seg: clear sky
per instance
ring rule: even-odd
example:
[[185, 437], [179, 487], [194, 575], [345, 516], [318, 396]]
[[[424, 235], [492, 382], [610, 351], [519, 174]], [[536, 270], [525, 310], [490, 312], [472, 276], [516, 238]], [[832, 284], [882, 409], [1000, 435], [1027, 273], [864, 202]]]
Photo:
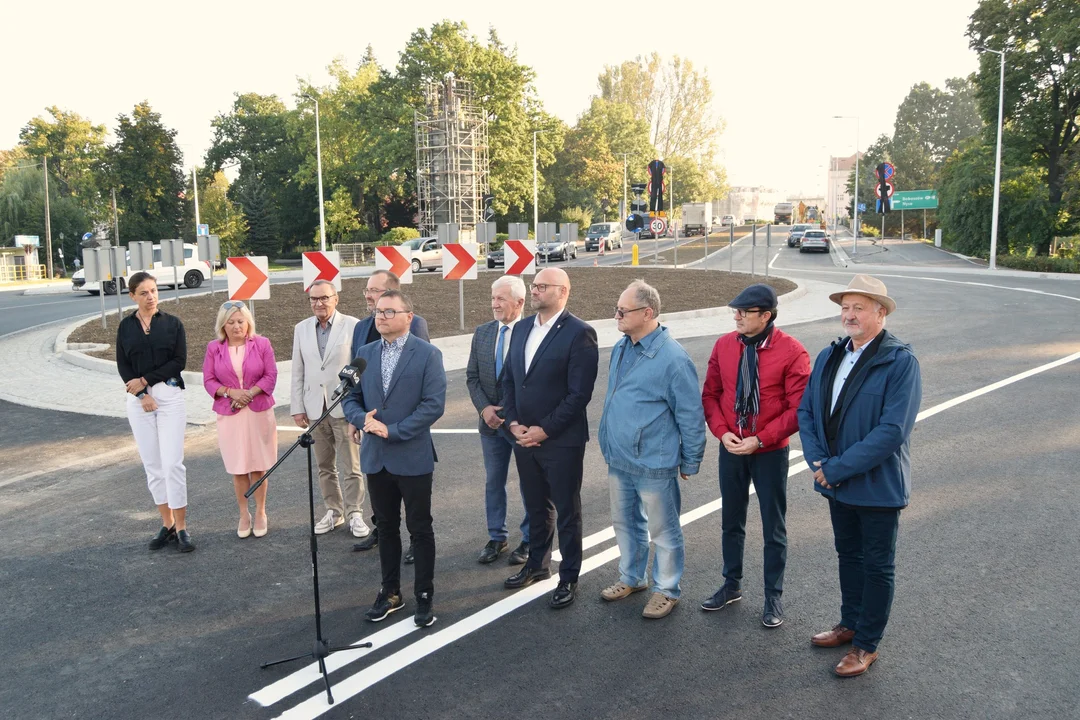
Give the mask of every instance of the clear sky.
[[715, 91], [714, 111], [727, 122], [718, 147], [732, 185], [767, 185], [788, 192], [823, 192], [829, 155], [851, 155], [856, 143], [856, 120], [831, 120], [834, 115], [858, 116], [861, 147], [891, 131], [896, 109], [912, 85], [924, 81], [942, 87], [946, 78], [970, 74], [978, 65], [963, 33], [977, 0], [911, 0], [888, 2], [841, 0], [811, 3], [796, 0], [620, 2], [549, 1], [541, 3], [413, 0], [407, 3], [323, 0], [303, 4], [226, 0], [165, 3], [124, 0], [97, 4], [60, 0], [52, 3], [10, 3], [3, 12], [7, 31], [0, 47], [0, 67], [5, 68], [0, 109], [0, 149], [14, 146], [25, 122], [54, 104], [112, 128], [116, 117], [146, 98], [173, 129], [188, 166], [200, 160], [211, 139], [210, 119], [230, 108], [234, 92], [276, 93], [291, 103], [297, 76], [327, 83], [326, 65], [337, 55], [355, 65], [371, 43], [382, 66], [393, 66], [412, 31], [443, 19], [463, 20], [482, 39], [493, 26], [507, 45], [516, 46], [520, 60], [536, 70], [536, 85], [547, 109], [571, 124], [587, 106], [602, 68], [655, 50], [665, 56], [680, 54], [707, 71]]

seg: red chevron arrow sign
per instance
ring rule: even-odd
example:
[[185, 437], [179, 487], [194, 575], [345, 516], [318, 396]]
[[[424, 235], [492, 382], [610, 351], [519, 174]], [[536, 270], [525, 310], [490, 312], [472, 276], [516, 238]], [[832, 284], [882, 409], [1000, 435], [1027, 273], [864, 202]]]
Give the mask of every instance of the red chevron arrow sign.
[[318, 280], [324, 280], [332, 282], [337, 291], [341, 291], [340, 254], [336, 251], [313, 251], [302, 253], [303, 279], [305, 292], [309, 291], [312, 284]]
[[506, 274], [517, 275], [527, 274], [532, 275], [536, 273], [535, 259], [536, 251], [536, 241], [508, 240], [504, 244], [504, 265]]
[[406, 247], [384, 246], [377, 246], [375, 250], [376, 270], [386, 270], [397, 275], [401, 283], [407, 284], [412, 282], [411, 249]]
[[446, 244], [442, 246], [444, 252], [443, 257], [443, 279], [448, 280], [475, 280], [478, 276], [477, 256], [479, 251], [479, 245], [475, 243], [463, 243], [461, 244]]
[[268, 258], [264, 256], [243, 256], [226, 259], [226, 265], [229, 300], [261, 300], [270, 298], [270, 291], [268, 279]]

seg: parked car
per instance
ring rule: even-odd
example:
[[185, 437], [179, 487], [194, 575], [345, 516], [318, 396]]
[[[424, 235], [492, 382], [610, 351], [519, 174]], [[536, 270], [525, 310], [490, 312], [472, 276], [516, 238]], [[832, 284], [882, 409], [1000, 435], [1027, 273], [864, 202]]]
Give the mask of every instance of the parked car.
[[720, 223], [720, 227], [730, 227], [736, 225], [734, 216], [729, 214], [722, 216]]
[[598, 251], [602, 242], [606, 251], [623, 246], [622, 229], [621, 223], [613, 222], [605, 222], [601, 223], [593, 223], [587, 232], [585, 242], [585, 252]]
[[557, 232], [554, 242], [538, 244], [537, 251], [537, 257], [545, 257], [549, 260], [556, 259], [563, 260], [576, 259], [577, 255], [576, 243], [572, 240], [563, 241]]
[[[198, 288], [212, 276], [209, 262], [197, 260], [197, 245], [184, 243], [184, 264], [180, 269], [180, 281], [186, 288]], [[107, 280], [103, 284], [85, 281], [85, 267], [72, 274], [72, 291], [84, 290], [93, 295], [97, 295], [103, 290], [106, 295], [115, 295], [118, 289], [116, 280]], [[176, 269], [172, 267], [164, 267], [161, 262], [161, 245], [153, 244], [154, 268], [149, 271], [157, 280], [159, 285], [173, 286], [178, 284]], [[119, 290], [125, 290], [127, 286], [127, 279], [133, 272], [129, 266], [124, 274], [119, 280]], [[127, 262], [130, 262], [130, 253], [127, 253]]]
[[825, 252], [829, 252], [829, 238], [826, 231], [818, 229], [809, 229], [804, 232], [800, 241], [800, 254], [812, 250], [820, 250]]
[[788, 247], [799, 247], [799, 243], [805, 231], [812, 229], [814, 225], [802, 223], [793, 225], [787, 240]]
[[412, 269], [414, 273], [424, 270], [428, 270], [433, 272], [442, 268], [443, 252], [436, 237], [418, 237], [402, 243], [401, 247], [410, 249], [412, 253]]

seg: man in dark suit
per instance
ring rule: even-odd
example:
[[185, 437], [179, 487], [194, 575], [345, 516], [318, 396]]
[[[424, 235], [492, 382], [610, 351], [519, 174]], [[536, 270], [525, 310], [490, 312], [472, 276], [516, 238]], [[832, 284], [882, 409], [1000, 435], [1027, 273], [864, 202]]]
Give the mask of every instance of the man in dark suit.
[[[478, 561], [483, 564], [493, 563], [508, 547], [508, 531], [506, 526], [508, 469], [515, 440], [505, 427], [502, 415], [502, 378], [513, 329], [521, 318], [526, 292], [524, 283], [519, 276], [502, 275], [492, 283], [491, 303], [494, 320], [477, 327], [474, 333], [466, 373], [466, 380], [472, 402], [480, 416], [478, 424], [486, 473], [485, 506], [489, 540], [480, 553]], [[529, 551], [529, 518], [527, 510], [521, 524], [522, 542], [510, 555], [510, 565], [525, 564]]]
[[519, 588], [547, 578], [557, 515], [561, 558], [559, 583], [549, 602], [552, 608], [563, 608], [573, 602], [582, 558], [582, 523], [580, 493], [585, 445], [589, 436], [586, 408], [591, 398], [598, 369], [597, 334], [592, 327], [565, 310], [570, 291], [570, 279], [562, 269], [547, 268], [536, 275], [531, 290], [531, 306], [538, 314], [522, 320], [513, 334], [504, 373], [503, 401], [507, 426], [516, 440], [515, 457], [530, 520], [530, 549], [528, 561], [521, 571], [504, 581], [507, 588]]
[[361, 468], [368, 478], [368, 487], [381, 538], [379, 545], [383, 584], [372, 607], [364, 614], [369, 621], [379, 622], [403, 606], [400, 589], [401, 542], [400, 535], [400, 512], [404, 502], [407, 529], [414, 541], [416, 555], [414, 589], [417, 605], [414, 619], [417, 626], [428, 627], [435, 621], [432, 604], [435, 545], [431, 513], [431, 498], [434, 464], [437, 460], [429, 428], [445, 411], [446, 380], [441, 353], [436, 347], [410, 334], [409, 329], [413, 316], [411, 301], [398, 291], [387, 291], [378, 301], [375, 314], [381, 341], [365, 345], [356, 355], [367, 362], [367, 370], [342, 404], [347, 420], [366, 434], [361, 447]]
[[[369, 343], [376, 342], [380, 337], [374, 314], [377, 302], [384, 293], [390, 290], [400, 290], [400, 279], [395, 273], [385, 270], [376, 270], [369, 276], [364, 294], [369, 315], [358, 320], [353, 331], [350, 358], [356, 358], [360, 348]], [[421, 316], [414, 314], [409, 329], [410, 334], [426, 342], [430, 342], [427, 323]], [[373, 511], [372, 522], [373, 530], [362, 542], [354, 544], [354, 551], [365, 551], [377, 547], [378, 543], [377, 519]], [[348, 429], [350, 438], [358, 445], [361, 441], [361, 431], [350, 424]], [[415, 555], [412, 541], [404, 557], [405, 564], [413, 564]]]

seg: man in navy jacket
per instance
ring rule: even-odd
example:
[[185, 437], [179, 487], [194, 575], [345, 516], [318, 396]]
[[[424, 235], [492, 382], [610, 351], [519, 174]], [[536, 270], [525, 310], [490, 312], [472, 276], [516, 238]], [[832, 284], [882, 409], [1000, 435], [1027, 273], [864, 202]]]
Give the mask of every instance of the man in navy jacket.
[[522, 570], [505, 581], [506, 588], [518, 588], [548, 578], [556, 512], [558, 516], [559, 545], [562, 556], [559, 583], [549, 602], [553, 608], [567, 607], [574, 599], [582, 555], [582, 524], [580, 494], [585, 446], [589, 436], [586, 408], [591, 398], [598, 369], [597, 334], [592, 327], [565, 310], [570, 290], [570, 279], [562, 269], [546, 268], [536, 275], [531, 290], [531, 306], [538, 313], [521, 321], [514, 329], [503, 376], [505, 423], [516, 440], [515, 458], [530, 520], [530, 544], [528, 560]]
[[414, 589], [417, 605], [414, 621], [420, 627], [430, 626], [435, 620], [432, 609], [435, 545], [431, 513], [433, 470], [437, 459], [429, 427], [445, 413], [446, 379], [440, 351], [434, 346], [408, 333], [413, 314], [411, 301], [398, 291], [388, 291], [378, 301], [375, 316], [382, 340], [365, 345], [356, 355], [368, 363], [359, 383], [341, 403], [347, 420], [365, 434], [360, 453], [361, 470], [368, 476], [368, 487], [380, 534], [379, 551], [383, 584], [374, 604], [366, 613], [367, 620], [377, 623], [403, 606], [400, 590], [401, 541], [400, 534], [401, 507], [404, 502], [406, 525], [415, 544], [415, 568]]
[[885, 318], [897, 308], [881, 280], [857, 274], [846, 289], [829, 297], [841, 307], [841, 319], [846, 336], [833, 343], [819, 354], [798, 412], [803, 454], [814, 475], [815, 489], [828, 498], [839, 567], [841, 594], [841, 621], [830, 630], [814, 635], [811, 642], [818, 647], [837, 647], [852, 642], [852, 648], [834, 669], [842, 678], [863, 674], [878, 657], [877, 649], [888, 620], [894, 593], [895, 551], [900, 512], [910, 500], [910, 438], [921, 400], [921, 371], [913, 351], [884, 328]]

